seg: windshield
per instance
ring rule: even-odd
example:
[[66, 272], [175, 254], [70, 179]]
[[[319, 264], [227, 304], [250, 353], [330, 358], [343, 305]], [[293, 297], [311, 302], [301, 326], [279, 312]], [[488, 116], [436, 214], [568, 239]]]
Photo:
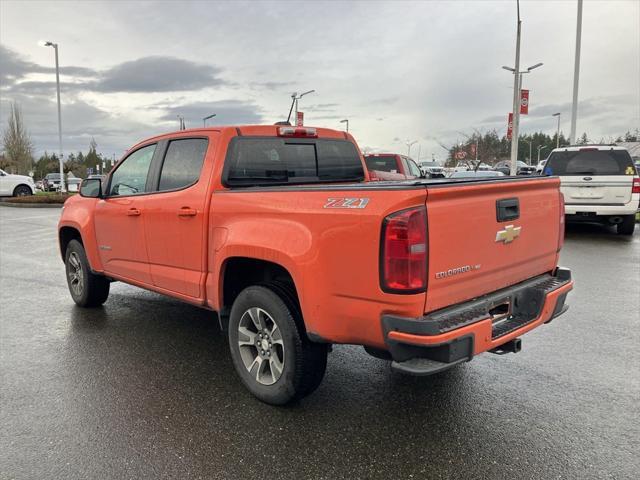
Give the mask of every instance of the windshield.
[[553, 152], [548, 159], [544, 169], [544, 175], [551, 175], [570, 176], [573, 175], [635, 175], [635, 170], [631, 158], [626, 150], [579, 150], [573, 151]]
[[398, 173], [398, 167], [396, 157], [392, 155], [384, 155], [382, 156], [365, 156], [365, 162], [368, 170], [385, 171], [383, 172]]
[[289, 139], [266, 137], [236, 137], [232, 141], [227, 154], [225, 166], [226, 171], [225, 184], [232, 186], [248, 186], [282, 184], [331, 182], [340, 181], [364, 181], [364, 171], [360, 157], [353, 143], [345, 140], [305, 139]]

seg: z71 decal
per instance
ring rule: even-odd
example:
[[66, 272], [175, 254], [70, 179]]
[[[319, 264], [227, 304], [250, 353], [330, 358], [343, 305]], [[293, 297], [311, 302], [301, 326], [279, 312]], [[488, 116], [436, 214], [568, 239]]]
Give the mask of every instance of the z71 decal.
[[369, 201], [369, 198], [328, 198], [324, 208], [356, 209], [362, 209], [366, 207]]

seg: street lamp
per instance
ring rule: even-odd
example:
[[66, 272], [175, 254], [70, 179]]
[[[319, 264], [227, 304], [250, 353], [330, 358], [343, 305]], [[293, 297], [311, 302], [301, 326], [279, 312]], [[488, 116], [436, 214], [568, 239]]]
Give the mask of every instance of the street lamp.
[[552, 114], [552, 116], [556, 116], [558, 120], [557, 123], [557, 143], [556, 148], [559, 148], [559, 140], [560, 128], [560, 124], [561, 112], [557, 112], [557, 113]]
[[[514, 90], [513, 113], [512, 136], [511, 159], [511, 175], [516, 175], [517, 171], [517, 160], [518, 152], [519, 130], [520, 108], [520, 95], [522, 84], [522, 75], [529, 73], [533, 70], [543, 65], [543, 63], [539, 62], [522, 71], [518, 70], [518, 64], [515, 69], [507, 66], [502, 66], [503, 69], [512, 72], [514, 75]], [[520, 20], [518, 20], [518, 35], [517, 46], [518, 50], [517, 55], [517, 63], [519, 63], [519, 46]]]
[[179, 130], [185, 130], [184, 116], [178, 114], [177, 117], [179, 121]]
[[[292, 101], [292, 109], [295, 105], [295, 117], [297, 123], [298, 111], [298, 101], [304, 96], [311, 93], [313, 93], [316, 91], [313, 89], [299, 94], [295, 92], [291, 95]], [[291, 114], [291, 110], [290, 108], [289, 116], [287, 120], [287, 122], [289, 122]]]
[[203, 118], [203, 127], [206, 127], [206, 122], [207, 120], [212, 118], [216, 116], [215, 112], [214, 114], [209, 115]]
[[340, 123], [346, 123], [346, 131], [349, 132], [349, 121], [348, 119], [347, 119], [340, 120]]
[[540, 162], [540, 154], [541, 150], [545, 149], [548, 147], [544, 145], [539, 145], [537, 148], [537, 155], [538, 165]]
[[61, 180], [60, 179], [61, 188], [61, 192], [66, 192], [64, 174], [63, 155], [62, 138], [61, 115], [60, 86], [59, 71], [58, 44], [48, 41], [42, 42], [42, 46], [49, 47], [53, 47], [55, 52], [56, 81], [57, 91], [57, 103], [58, 125], [59, 149], [59, 165]]
[[410, 157], [411, 146], [418, 142], [416, 140], [409, 142], [408, 140], [406, 143], [408, 150], [407, 156]]

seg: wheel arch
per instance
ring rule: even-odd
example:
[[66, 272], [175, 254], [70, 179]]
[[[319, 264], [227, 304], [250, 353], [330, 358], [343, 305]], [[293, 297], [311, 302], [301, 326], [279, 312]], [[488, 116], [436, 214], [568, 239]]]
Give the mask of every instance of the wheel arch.
[[62, 260], [65, 261], [65, 256], [68, 245], [73, 239], [78, 240], [84, 247], [84, 242], [81, 234], [79, 229], [73, 226], [62, 226], [59, 230], [58, 234], [59, 238], [59, 244], [61, 256]]
[[[292, 273], [284, 266], [279, 263], [264, 259], [242, 256], [233, 256], [225, 259], [221, 266], [219, 278], [219, 301], [221, 321], [225, 321], [235, 300], [241, 291], [250, 286], [256, 285], [269, 286], [288, 303], [290, 307], [297, 309], [302, 320], [302, 312], [300, 298], [300, 289], [296, 282]], [[304, 320], [301, 326], [304, 328]]]

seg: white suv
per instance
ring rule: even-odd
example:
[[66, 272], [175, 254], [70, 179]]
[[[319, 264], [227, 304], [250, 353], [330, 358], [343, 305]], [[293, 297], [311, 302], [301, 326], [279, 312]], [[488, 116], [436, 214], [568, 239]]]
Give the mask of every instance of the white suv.
[[20, 196], [31, 195], [35, 193], [35, 185], [33, 179], [28, 176], [10, 174], [0, 169], [0, 196]]
[[635, 215], [640, 203], [640, 180], [638, 173], [626, 148], [615, 146], [589, 145], [553, 149], [543, 169], [543, 175], [558, 175], [561, 181], [561, 190], [565, 199], [566, 221], [588, 221], [616, 225], [619, 234], [632, 235], [635, 227]]

